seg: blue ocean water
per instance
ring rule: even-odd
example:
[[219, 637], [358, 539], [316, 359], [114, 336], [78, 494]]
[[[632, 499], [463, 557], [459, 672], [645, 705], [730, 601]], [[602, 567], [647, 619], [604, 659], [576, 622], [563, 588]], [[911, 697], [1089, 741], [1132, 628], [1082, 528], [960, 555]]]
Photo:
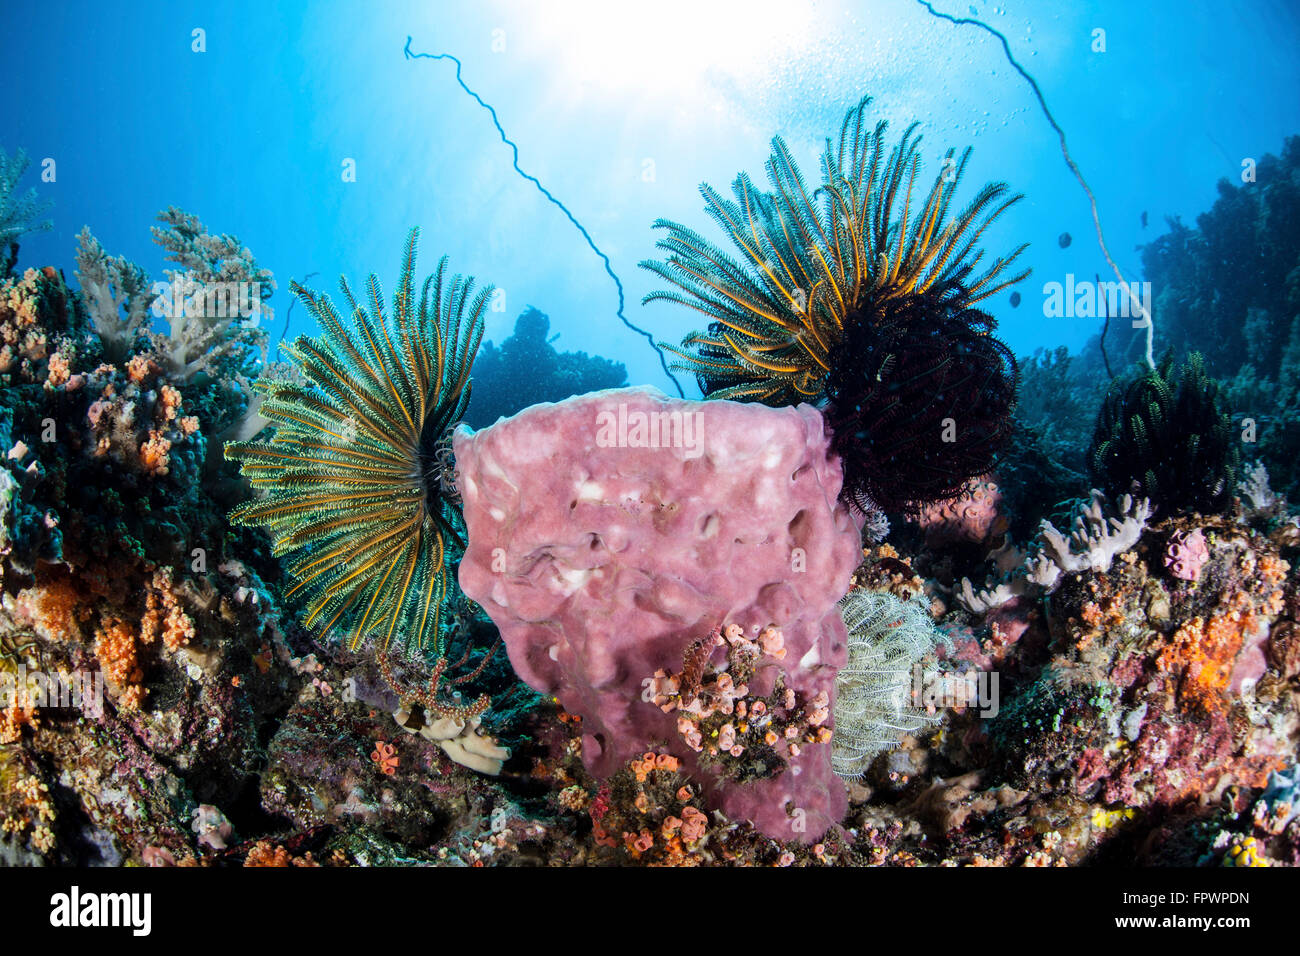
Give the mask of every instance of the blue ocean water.
[[[984, 245], [993, 255], [1026, 240], [1033, 276], [1019, 287], [1025, 304], [1012, 309], [1007, 293], [991, 304], [1005, 338], [1020, 355], [1042, 346], [1081, 346], [1101, 325], [1096, 318], [1045, 319], [1039, 307], [1044, 283], [1106, 272], [1088, 204], [1029, 85], [1010, 65], [999, 40], [982, 29], [938, 19], [916, 0], [862, 3], [670, 2], [642, 5], [562, 0], [544, 3], [257, 3], [5, 4], [0, 13], [0, 55], [7, 77], [0, 145], [28, 150], [34, 165], [26, 181], [53, 202], [54, 230], [24, 238], [20, 266], [57, 264], [72, 276], [76, 233], [87, 224], [108, 250], [160, 273], [164, 264], [147, 231], [158, 211], [172, 204], [199, 215], [212, 231], [237, 234], [279, 281], [275, 340], [287, 315], [291, 277], [333, 291], [340, 272], [357, 279], [374, 270], [392, 287], [406, 230], [421, 225], [423, 263], [450, 254], [452, 266], [506, 290], [500, 311], [488, 314], [487, 338], [501, 340], [528, 304], [549, 314], [558, 349], [585, 349], [626, 363], [630, 380], [672, 389], [648, 343], [618, 321], [618, 289], [571, 220], [516, 170], [489, 113], [457, 84], [453, 61], [405, 57], [403, 51], [457, 56], [465, 83], [494, 108], [524, 171], [536, 177], [588, 232], [626, 288], [628, 320], [672, 342], [695, 324], [688, 311], [639, 303], [656, 282], [635, 263], [654, 254], [656, 216], [701, 225], [700, 182], [725, 190], [740, 169], [760, 179], [772, 134], [785, 136], [808, 172], [845, 110], [867, 92], [897, 131], [919, 120], [930, 171], [948, 146], [976, 150], [959, 203], [986, 180], [1004, 180], [1027, 198], [992, 227]], [[1166, 215], [1191, 220], [1214, 200], [1216, 179], [1238, 180], [1243, 161], [1277, 149], [1300, 126], [1299, 12], [1291, 3], [1110, 3], [938, 2], [935, 10], [988, 22], [1037, 81], [1095, 195], [1107, 243], [1128, 279], [1142, 279], [1136, 246], [1162, 232]], [[312, 332], [305, 310], [294, 308], [289, 334]], [[39, 181], [40, 163], [55, 160], [56, 181]]]

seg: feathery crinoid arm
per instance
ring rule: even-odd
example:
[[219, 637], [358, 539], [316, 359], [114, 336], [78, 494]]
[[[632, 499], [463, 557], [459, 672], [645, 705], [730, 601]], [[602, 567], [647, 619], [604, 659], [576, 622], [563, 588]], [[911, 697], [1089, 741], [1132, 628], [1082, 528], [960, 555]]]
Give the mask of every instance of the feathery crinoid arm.
[[[828, 336], [822, 326], [836, 327], [836, 308], [825, 301], [843, 282], [835, 257], [816, 245], [829, 235], [829, 224], [816, 208], [813, 194], [804, 184], [780, 140], [776, 140], [777, 155], [785, 156], [781, 183], [786, 191], [769, 194], [757, 189], [743, 173], [732, 186], [736, 201], [726, 200], [708, 186], [702, 187], [708, 215], [729, 235], [740, 256], [735, 259], [690, 228], [660, 219], [654, 225], [669, 232], [656, 246], [669, 254], [666, 260], [641, 263], [676, 289], [653, 292], [643, 301], [670, 300], [699, 311], [711, 320], [709, 334], [694, 333], [679, 347], [664, 345], [683, 359], [674, 366], [696, 374], [712, 397], [756, 400], [778, 405], [806, 401], [821, 390], [816, 383], [826, 366]], [[727, 350], [729, 361], [719, 367], [717, 349]], [[755, 381], [767, 382], [761, 388], [752, 388]]]
[[350, 316], [345, 319], [327, 296], [295, 285], [292, 290], [320, 325], [318, 337], [300, 337], [287, 349], [305, 381], [258, 383], [266, 398], [260, 409], [276, 429], [270, 441], [228, 443], [224, 453], [263, 495], [234, 509], [233, 523], [267, 528], [292, 583], [285, 594], [301, 600], [305, 624], [345, 636], [351, 647], [373, 638], [386, 648], [394, 638], [441, 652], [440, 611], [448, 586], [447, 539], [458, 542], [456, 506], [440, 491], [436, 458], [444, 435], [463, 413], [468, 399], [470, 369], [482, 335], [482, 318], [491, 288], [473, 294], [473, 280], [456, 276], [447, 281], [445, 257], [424, 284], [417, 302], [414, 279], [418, 228], [407, 239], [400, 276], [389, 315], [378, 278], [370, 275], [363, 305], [344, 279], [339, 285]]
[[[998, 258], [977, 274], [983, 255], [977, 247], [989, 225], [1021, 198], [1001, 183], [986, 185], [955, 219], [948, 215], [971, 153], [949, 150], [931, 188], [922, 196], [918, 124], [909, 126], [891, 149], [886, 143], [887, 122], [868, 122], [866, 96], [843, 118], [837, 143], [828, 139], [821, 161], [822, 183], [810, 189], [785, 141], [775, 137], [766, 170], [771, 192], [757, 189], [743, 173], [733, 183], [734, 202], [704, 185], [705, 211], [737, 250], [731, 255], [689, 227], [660, 219], [655, 226], [668, 232], [657, 244], [665, 259], [640, 263], [671, 287], [650, 293], [644, 301], [666, 300], [697, 310], [709, 319], [707, 331], [690, 333], [679, 346], [663, 345], [681, 358], [676, 367], [695, 374], [707, 396], [785, 404], [823, 399], [836, 352], [849, 336], [848, 324], [870, 325], [886, 316], [934, 317], [938, 324], [1025, 277], [1027, 271], [1009, 277], [1009, 268], [1025, 247]], [[915, 296], [928, 299], [930, 309], [895, 309], [892, 304]]]

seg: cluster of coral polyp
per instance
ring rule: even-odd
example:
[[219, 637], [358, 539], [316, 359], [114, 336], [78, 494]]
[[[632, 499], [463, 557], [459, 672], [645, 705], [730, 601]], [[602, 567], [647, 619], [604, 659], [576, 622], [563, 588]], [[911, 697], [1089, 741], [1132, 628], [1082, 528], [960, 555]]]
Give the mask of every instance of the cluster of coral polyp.
[[927, 547], [942, 547], [965, 542], [981, 544], [1006, 531], [1009, 520], [1001, 509], [1002, 494], [995, 481], [987, 475], [973, 480], [958, 497], [929, 502], [921, 508], [917, 520], [925, 535]]
[[[660, 669], [650, 687], [654, 704], [664, 712], [677, 715], [677, 730], [688, 747], [718, 768], [720, 775], [736, 779], [752, 779], [781, 771], [787, 758], [798, 757], [806, 745], [829, 743], [830, 695], [824, 690], [805, 700], [779, 678], [767, 698], [751, 695], [749, 682], [763, 662], [785, 659], [784, 637], [778, 629], [769, 626], [750, 640], [739, 625], [730, 624], [689, 647], [681, 671], [670, 674]], [[725, 654], [725, 664], [712, 661], [720, 648]]]
[[[534, 407], [482, 431], [457, 430], [454, 447], [469, 544], [458, 574], [463, 591], [482, 605], [500, 629], [517, 675], [584, 719], [583, 762], [597, 777], [608, 777], [634, 756], [661, 747], [703, 786], [710, 805], [777, 838], [812, 841], [844, 815], [845, 790], [831, 771], [828, 737], [836, 672], [845, 660], [845, 630], [836, 607], [860, 558], [859, 536], [839, 498], [842, 478], [819, 413], [809, 406], [779, 409], [721, 401], [693, 402], [668, 399], [653, 389], [620, 389]], [[779, 742], [757, 732], [763, 717], [780, 719]], [[706, 718], [698, 701], [706, 686], [713, 698]]]

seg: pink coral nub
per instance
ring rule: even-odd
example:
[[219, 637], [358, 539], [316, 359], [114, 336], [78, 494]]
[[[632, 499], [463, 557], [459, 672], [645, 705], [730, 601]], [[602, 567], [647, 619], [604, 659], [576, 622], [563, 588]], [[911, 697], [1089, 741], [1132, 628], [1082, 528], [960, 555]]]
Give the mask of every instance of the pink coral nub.
[[1194, 582], [1198, 581], [1203, 567], [1209, 557], [1209, 551], [1203, 532], [1199, 528], [1189, 533], [1185, 531], [1176, 531], [1171, 537], [1165, 553], [1165, 565], [1172, 576], [1179, 579]]
[[936, 547], [966, 542], [982, 543], [1006, 530], [1008, 522], [1001, 510], [1002, 495], [997, 485], [989, 475], [974, 480], [968, 488], [957, 498], [930, 503], [922, 508], [917, 520], [925, 532], [926, 545]]

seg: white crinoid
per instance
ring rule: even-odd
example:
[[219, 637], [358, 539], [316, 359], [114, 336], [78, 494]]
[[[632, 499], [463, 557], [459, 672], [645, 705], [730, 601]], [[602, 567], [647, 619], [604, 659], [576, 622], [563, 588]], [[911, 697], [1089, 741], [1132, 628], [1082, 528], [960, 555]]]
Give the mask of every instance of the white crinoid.
[[880, 752], [897, 746], [904, 735], [915, 732], [938, 720], [912, 703], [913, 668], [941, 641], [924, 604], [916, 600], [905, 601], [890, 593], [857, 588], [840, 601], [841, 614], [848, 631], [848, 663], [838, 673], [832, 760], [833, 771], [844, 778], [860, 777]]

